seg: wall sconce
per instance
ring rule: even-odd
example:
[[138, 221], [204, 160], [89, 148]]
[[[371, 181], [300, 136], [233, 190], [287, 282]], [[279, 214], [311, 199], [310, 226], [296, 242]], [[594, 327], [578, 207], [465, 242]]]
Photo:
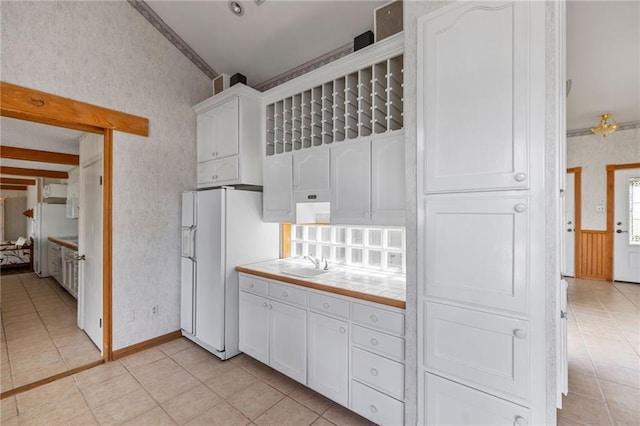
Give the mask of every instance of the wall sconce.
[[618, 129], [619, 125], [614, 121], [613, 124], [608, 124], [607, 121], [610, 116], [609, 112], [601, 115], [601, 119], [599, 125], [595, 126], [596, 127], [591, 128], [591, 131], [596, 134], [601, 135], [604, 137], [614, 132]]

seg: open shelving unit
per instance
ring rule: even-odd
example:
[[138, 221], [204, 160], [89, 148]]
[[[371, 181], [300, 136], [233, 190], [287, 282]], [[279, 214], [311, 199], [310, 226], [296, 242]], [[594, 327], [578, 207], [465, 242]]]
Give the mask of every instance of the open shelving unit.
[[271, 103], [266, 106], [266, 152], [267, 156], [369, 136], [402, 129], [403, 125], [403, 56], [401, 54], [372, 65]]

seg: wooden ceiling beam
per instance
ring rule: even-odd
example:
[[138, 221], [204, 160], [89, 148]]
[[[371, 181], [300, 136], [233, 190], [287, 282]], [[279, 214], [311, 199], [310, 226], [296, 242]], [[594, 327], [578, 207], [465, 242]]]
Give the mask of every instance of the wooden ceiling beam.
[[0, 158], [50, 163], [70, 165], [79, 165], [79, 156], [77, 155], [46, 151], [5, 146], [0, 146]]
[[144, 136], [149, 136], [149, 121], [145, 118], [65, 98], [55, 95], [18, 86], [4, 82], [0, 82], [0, 115], [37, 122], [47, 122], [55, 125], [83, 130], [88, 127], [94, 129], [109, 129]]
[[8, 185], [4, 184], [0, 184], [0, 189], [5, 190], [12, 190], [25, 191], [27, 190], [27, 186]]
[[36, 184], [36, 181], [32, 179], [20, 179], [14, 178], [0, 177], [0, 184], [20, 185], [24, 185], [31, 186]]
[[61, 171], [46, 170], [11, 167], [0, 166], [0, 174], [11, 175], [29, 176], [36, 177], [44, 177], [60, 179], [68, 179], [68, 173]]

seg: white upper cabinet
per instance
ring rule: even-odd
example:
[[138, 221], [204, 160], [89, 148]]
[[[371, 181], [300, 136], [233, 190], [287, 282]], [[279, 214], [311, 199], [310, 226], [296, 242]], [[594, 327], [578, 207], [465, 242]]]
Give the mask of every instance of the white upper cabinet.
[[321, 148], [294, 152], [293, 157], [293, 186], [295, 201], [299, 202], [314, 201], [329, 201], [330, 177], [330, 155], [328, 149]]
[[344, 142], [331, 147], [331, 222], [338, 224], [357, 224], [370, 220], [370, 208], [371, 204], [370, 189], [371, 175], [370, 144], [360, 141], [354, 142]]
[[198, 188], [237, 184], [262, 185], [262, 159], [260, 130], [261, 114], [261, 94], [243, 85], [239, 84], [194, 106], [197, 116], [197, 160], [198, 164], [197, 183]]
[[198, 147], [198, 163], [239, 154], [239, 98], [235, 97], [199, 115], [197, 119]]
[[291, 154], [284, 154], [275, 156], [265, 157], [263, 164], [264, 169], [263, 178], [263, 222], [277, 222], [290, 223], [295, 222], [295, 212], [293, 202], [292, 184], [293, 172], [293, 162]]
[[371, 161], [372, 165], [371, 186], [371, 221], [376, 224], [387, 225], [404, 225], [405, 205], [405, 151], [404, 132], [396, 135], [373, 138], [371, 144]]
[[425, 164], [424, 185], [425, 193], [480, 190], [529, 188], [529, 149], [532, 143], [543, 143], [532, 139], [530, 116], [531, 107], [530, 38], [526, 2], [511, 2], [489, 6], [480, 4], [442, 15], [419, 28], [419, 39], [422, 43], [418, 74], [424, 77], [417, 89], [424, 92], [423, 104], [419, 105], [418, 116], [424, 130], [418, 137], [425, 141]]

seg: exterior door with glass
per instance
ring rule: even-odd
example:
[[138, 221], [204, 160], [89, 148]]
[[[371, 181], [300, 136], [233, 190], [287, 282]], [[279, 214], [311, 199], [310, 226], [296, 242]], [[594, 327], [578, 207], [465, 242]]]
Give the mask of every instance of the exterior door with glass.
[[613, 270], [613, 277], [615, 281], [622, 281], [640, 283], [640, 168], [615, 170], [614, 185], [614, 197]]

